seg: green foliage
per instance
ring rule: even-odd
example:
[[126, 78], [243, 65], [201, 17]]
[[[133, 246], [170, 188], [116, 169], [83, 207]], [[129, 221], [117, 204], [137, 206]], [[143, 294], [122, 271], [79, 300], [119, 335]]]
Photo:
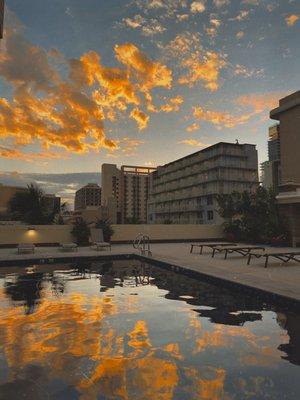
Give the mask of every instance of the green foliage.
[[240, 193], [234, 192], [229, 195], [219, 195], [217, 198], [219, 214], [225, 219], [224, 226], [225, 231], [230, 239], [241, 240], [255, 242], [270, 242], [275, 238], [281, 236], [285, 236], [285, 230], [278, 214], [277, 204], [274, 192], [259, 186], [255, 193], [247, 192]]
[[79, 245], [80, 245], [84, 246], [89, 244], [90, 234], [90, 229], [88, 225], [82, 218], [78, 218], [75, 222], [72, 229], [71, 233], [74, 237], [74, 241]]
[[11, 218], [19, 220], [26, 223], [39, 225], [48, 224], [52, 222], [55, 214], [49, 212], [43, 201], [44, 192], [35, 184], [29, 184], [26, 190], [18, 192], [13, 196], [9, 203], [9, 210]]
[[111, 236], [113, 235], [114, 231], [110, 223], [110, 220], [108, 219], [98, 219], [95, 224], [95, 228], [100, 229], [102, 229], [104, 241], [106, 242], [110, 242]]

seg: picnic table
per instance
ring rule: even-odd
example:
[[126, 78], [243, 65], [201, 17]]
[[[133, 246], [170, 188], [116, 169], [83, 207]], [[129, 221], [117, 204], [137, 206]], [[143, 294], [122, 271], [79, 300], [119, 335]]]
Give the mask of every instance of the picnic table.
[[202, 243], [192, 243], [191, 246], [190, 253], [194, 253], [193, 252], [194, 247], [200, 247], [200, 251], [199, 254], [202, 254], [203, 252], [203, 247], [208, 247], [212, 249], [215, 247], [221, 246], [219, 247], [226, 246], [233, 246], [237, 245], [233, 243], [220, 242], [218, 243], [214, 242], [212, 243], [204, 242]]
[[215, 247], [213, 248], [212, 257], [214, 257], [216, 252], [222, 253], [220, 252], [225, 252], [224, 260], [225, 259], [227, 259], [228, 254], [237, 253], [242, 255], [243, 256], [247, 256], [253, 250], [260, 250], [265, 251], [265, 247], [259, 246], [236, 246], [232, 247]]

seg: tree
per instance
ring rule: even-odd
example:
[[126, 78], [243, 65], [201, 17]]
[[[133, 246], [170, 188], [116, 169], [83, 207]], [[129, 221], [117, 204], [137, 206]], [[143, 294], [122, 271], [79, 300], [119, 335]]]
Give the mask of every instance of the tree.
[[18, 192], [13, 196], [9, 203], [9, 210], [10, 214], [14, 219], [18, 219], [25, 223], [41, 225], [51, 223], [54, 217], [54, 213], [49, 211], [44, 203], [43, 198], [45, 194], [38, 186], [34, 184], [28, 185], [26, 190]]
[[273, 238], [284, 235], [286, 233], [282, 222], [279, 217], [277, 206], [276, 197], [272, 190], [268, 190], [260, 186], [254, 193], [248, 192], [239, 193], [235, 192], [228, 195], [219, 195], [217, 198], [219, 209], [219, 214], [225, 219], [224, 226], [224, 231], [236, 240], [245, 240], [255, 242], [270, 242]]
[[95, 223], [95, 228], [100, 229], [102, 229], [104, 241], [107, 242], [109, 242], [114, 232], [110, 223], [110, 221], [107, 217], [107, 219], [97, 219], [97, 221]]
[[75, 222], [72, 229], [71, 234], [73, 235], [75, 242], [79, 245], [87, 245], [89, 244], [90, 234], [90, 229], [87, 223], [82, 218], [78, 218]]

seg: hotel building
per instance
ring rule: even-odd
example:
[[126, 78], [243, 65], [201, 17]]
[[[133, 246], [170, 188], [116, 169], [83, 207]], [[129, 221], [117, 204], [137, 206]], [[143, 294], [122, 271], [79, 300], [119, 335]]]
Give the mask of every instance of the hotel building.
[[279, 100], [279, 107], [270, 111], [270, 118], [279, 121], [280, 137], [280, 167], [281, 175], [279, 187], [279, 192], [277, 198], [282, 216], [287, 223], [292, 241], [293, 246], [300, 245], [300, 164], [299, 160], [300, 148], [300, 90]]
[[100, 207], [101, 205], [101, 187], [98, 185], [94, 183], [89, 183], [89, 184], [81, 188], [77, 191], [76, 190], [74, 209], [76, 210], [85, 209], [90, 206], [95, 207]]
[[103, 164], [101, 177], [102, 181], [102, 205], [107, 205], [112, 202], [115, 202], [116, 212], [116, 222], [120, 224], [129, 223], [147, 223], [147, 201], [149, 193], [149, 176], [156, 169], [142, 166], [123, 166], [119, 169], [115, 164]]
[[175, 161], [159, 167], [151, 174], [150, 195], [148, 202], [148, 223], [201, 224], [217, 224], [223, 221], [217, 212], [216, 194], [228, 194], [236, 191], [255, 190], [258, 186], [258, 162], [256, 146], [251, 144], [236, 144], [221, 142]]

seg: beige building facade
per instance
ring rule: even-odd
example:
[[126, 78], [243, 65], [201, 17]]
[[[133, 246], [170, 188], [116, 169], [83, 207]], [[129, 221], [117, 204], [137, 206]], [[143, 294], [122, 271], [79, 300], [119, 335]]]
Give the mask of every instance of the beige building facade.
[[256, 146], [251, 144], [236, 144], [221, 142], [175, 161], [159, 167], [151, 174], [150, 195], [148, 202], [148, 223], [197, 224], [220, 224], [222, 220], [217, 212], [216, 194], [228, 194], [236, 191], [255, 190], [258, 186], [258, 162]]
[[88, 207], [97, 207], [101, 206], [101, 187], [97, 184], [93, 183], [89, 183], [89, 184], [81, 188], [77, 191], [76, 190], [74, 208], [76, 210], [84, 209]]
[[147, 201], [149, 193], [149, 176], [156, 169], [142, 166], [128, 166], [126, 165], [119, 168], [114, 164], [103, 164], [101, 176], [102, 178], [102, 205], [106, 206], [111, 203], [115, 205], [116, 214], [115, 218], [117, 223], [121, 224], [128, 223], [143, 223], [147, 222]]
[[293, 246], [300, 245], [300, 164], [299, 160], [300, 148], [300, 90], [288, 96], [279, 100], [279, 107], [270, 111], [270, 118], [279, 121], [280, 129], [280, 161], [281, 177], [277, 199], [279, 204], [281, 213], [287, 223], [290, 233]]

